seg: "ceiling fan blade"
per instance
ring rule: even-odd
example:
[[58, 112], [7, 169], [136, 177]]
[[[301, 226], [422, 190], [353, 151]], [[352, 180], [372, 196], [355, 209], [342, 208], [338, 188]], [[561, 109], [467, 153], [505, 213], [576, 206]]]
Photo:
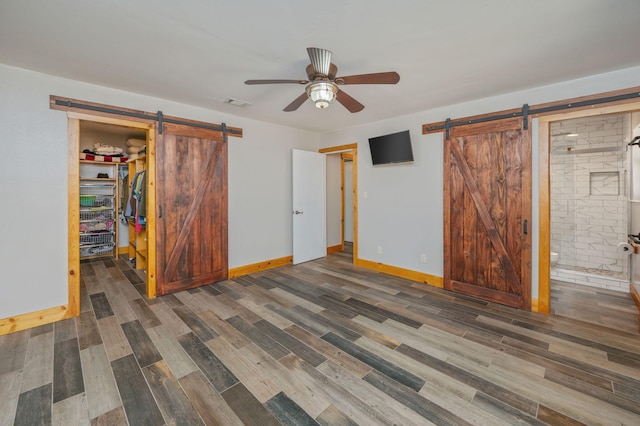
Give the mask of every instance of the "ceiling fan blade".
[[302, 94], [288, 105], [288, 106], [283, 109], [283, 111], [287, 112], [291, 112], [297, 110], [308, 98], [307, 93], [305, 92]]
[[376, 73], [356, 75], [342, 77], [338, 77], [335, 79], [335, 83], [340, 84], [395, 84], [399, 82], [400, 78], [399, 74], [396, 72], [382, 72], [380, 73]]
[[290, 83], [303, 84], [307, 84], [310, 82], [307, 80], [295, 80], [291, 79], [287, 80], [283, 79], [266, 79], [264, 80], [247, 80], [246, 79], [245, 84], [249, 85], [268, 84], [285, 84]]
[[340, 89], [337, 93], [336, 99], [347, 109], [352, 113], [358, 112], [364, 109], [364, 105], [363, 105], [345, 92]]
[[316, 74], [321, 74], [328, 77], [330, 69], [332, 52], [328, 50], [312, 47], [306, 49], [307, 50], [311, 63]]

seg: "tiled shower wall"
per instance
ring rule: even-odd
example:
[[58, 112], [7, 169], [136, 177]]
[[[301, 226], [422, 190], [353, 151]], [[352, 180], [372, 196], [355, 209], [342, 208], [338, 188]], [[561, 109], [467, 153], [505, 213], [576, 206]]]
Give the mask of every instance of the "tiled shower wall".
[[[551, 182], [551, 250], [560, 254], [559, 268], [572, 269], [628, 280], [629, 255], [618, 252], [617, 247], [618, 243], [627, 241], [628, 216], [627, 177], [627, 146], [625, 140], [628, 136], [629, 114], [621, 114], [582, 118], [552, 123], [550, 164]], [[568, 133], [578, 133], [578, 137], [571, 137]]]

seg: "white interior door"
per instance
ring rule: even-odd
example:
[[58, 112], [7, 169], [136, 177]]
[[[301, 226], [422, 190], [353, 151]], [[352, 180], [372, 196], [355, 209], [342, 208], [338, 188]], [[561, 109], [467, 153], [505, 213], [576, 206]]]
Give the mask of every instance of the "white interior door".
[[308, 151], [292, 150], [292, 184], [293, 192], [292, 196], [293, 202], [293, 265], [326, 256], [326, 160], [324, 154]]

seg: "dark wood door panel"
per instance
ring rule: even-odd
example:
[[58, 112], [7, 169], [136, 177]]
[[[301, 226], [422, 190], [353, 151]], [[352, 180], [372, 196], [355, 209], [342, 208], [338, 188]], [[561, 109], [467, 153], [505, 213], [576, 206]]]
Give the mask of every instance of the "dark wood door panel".
[[512, 119], [499, 122], [492, 126], [487, 124], [457, 127], [445, 144], [445, 182], [444, 189], [445, 213], [445, 288], [499, 303], [525, 308], [530, 308], [530, 237], [523, 234], [523, 222], [530, 219], [530, 145], [526, 134], [521, 129], [521, 119]]
[[158, 136], [156, 160], [158, 216], [156, 221], [157, 235], [157, 294], [162, 295], [226, 279], [228, 273], [227, 250], [227, 145], [219, 132], [186, 126], [172, 125], [164, 128], [163, 134]]

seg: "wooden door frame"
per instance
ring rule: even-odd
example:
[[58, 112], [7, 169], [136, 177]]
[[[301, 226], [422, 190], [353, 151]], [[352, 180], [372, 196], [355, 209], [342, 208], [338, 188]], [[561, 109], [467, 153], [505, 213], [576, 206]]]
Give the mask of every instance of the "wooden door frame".
[[[341, 225], [341, 250], [344, 251], [345, 247], [345, 211], [346, 213], [345, 204], [345, 164], [348, 162], [352, 163], [352, 171], [353, 169], [353, 154], [350, 150], [349, 152], [344, 152], [340, 154], [341, 159]], [[351, 194], [353, 198], [353, 190]], [[352, 186], [353, 188], [353, 181]]]
[[318, 152], [326, 154], [332, 154], [341, 153], [341, 200], [341, 225], [341, 242], [342, 250], [344, 250], [344, 160], [343, 155], [347, 155], [351, 157], [352, 161], [352, 193], [354, 210], [353, 219], [353, 252], [352, 261], [354, 265], [358, 265], [358, 204], [357, 196], [358, 192], [357, 179], [357, 154], [358, 148], [357, 143], [330, 147], [319, 149]]
[[[89, 121], [122, 126], [145, 130], [147, 134], [147, 143], [152, 142], [155, 131], [155, 126], [153, 122], [127, 120], [106, 114], [90, 114], [67, 111], [68, 125], [68, 272], [68, 317], [78, 316], [80, 312], [80, 281], [79, 230], [79, 167], [80, 121]], [[149, 291], [149, 280], [147, 280], [147, 294]], [[147, 156], [152, 150], [148, 145]]]

